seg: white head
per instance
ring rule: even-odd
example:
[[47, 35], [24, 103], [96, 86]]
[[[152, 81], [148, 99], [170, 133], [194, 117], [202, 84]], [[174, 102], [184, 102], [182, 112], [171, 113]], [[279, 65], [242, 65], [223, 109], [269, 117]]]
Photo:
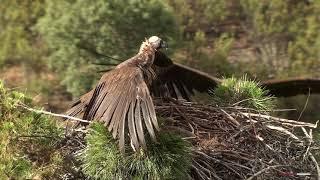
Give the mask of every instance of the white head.
[[152, 44], [155, 49], [165, 48], [166, 44], [163, 40], [156, 36], [151, 36], [148, 40], [149, 43]]
[[167, 43], [157, 36], [152, 36], [144, 42], [141, 47], [140, 50], [144, 49], [146, 46], [150, 46], [150, 45], [154, 48], [152, 49], [158, 50], [162, 48], [167, 48]]

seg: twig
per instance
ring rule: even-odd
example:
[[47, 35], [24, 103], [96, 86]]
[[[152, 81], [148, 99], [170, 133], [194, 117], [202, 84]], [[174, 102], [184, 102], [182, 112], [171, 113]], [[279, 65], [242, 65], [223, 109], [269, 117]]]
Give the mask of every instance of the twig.
[[58, 114], [42, 110], [34, 109], [29, 107], [25, 105], [20, 103], [19, 105], [18, 103], [18, 106], [23, 108], [29, 111], [36, 112], [34, 113], [44, 114], [52, 116], [65, 118], [69, 120], [79, 121], [80, 122], [91, 123], [91, 121], [84, 120], [79, 118], [74, 117], [62, 114]]
[[299, 138], [292, 133], [286, 129], [285, 128], [271, 125], [267, 125], [265, 126], [271, 129], [279, 131], [288, 135], [294, 139], [299, 140], [297, 141], [301, 141]]
[[59, 136], [54, 137], [54, 136], [39, 135], [18, 135], [20, 136], [16, 136], [16, 138], [55, 138]]
[[272, 168], [273, 169], [279, 167], [285, 167], [288, 165], [277, 165], [273, 166], [270, 166], [261, 170], [254, 174], [250, 177], [245, 180], [251, 180], [256, 177], [265, 172], [271, 169]]
[[308, 104], [311, 93], [310, 87], [309, 90], [307, 98], [303, 108], [301, 112], [300, 113], [299, 117], [298, 117], [297, 121], [301, 121], [300, 120], [302, 116], [302, 115], [306, 109], [306, 108]]
[[287, 123], [292, 123], [292, 125], [299, 124], [297, 125], [302, 125], [306, 127], [317, 128], [318, 120], [315, 124], [303, 122], [292, 120], [275, 117], [271, 117], [273, 116], [259, 114], [249, 113], [240, 113], [243, 115], [247, 117], [256, 117], [265, 118], [269, 120], [271, 120]]
[[238, 128], [240, 125], [241, 124], [232, 117], [232, 116], [222, 109], [220, 109], [227, 117], [230, 121], [232, 121]]
[[316, 167], [317, 173], [317, 177], [318, 175], [317, 179], [320, 180], [320, 168], [318, 163], [314, 156], [310, 153], [309, 154], [310, 158], [314, 163]]

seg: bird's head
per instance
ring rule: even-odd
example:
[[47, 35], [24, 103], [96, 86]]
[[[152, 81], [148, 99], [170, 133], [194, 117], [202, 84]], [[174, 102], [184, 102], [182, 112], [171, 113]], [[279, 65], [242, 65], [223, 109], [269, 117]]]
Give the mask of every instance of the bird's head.
[[154, 48], [158, 50], [159, 49], [164, 48], [168, 48], [167, 43], [157, 36], [153, 36], [151, 37], [147, 40]]
[[141, 51], [151, 48], [156, 51], [163, 48], [168, 48], [167, 43], [157, 36], [151, 36], [151, 37], [145, 40], [142, 44], [140, 48], [140, 52]]

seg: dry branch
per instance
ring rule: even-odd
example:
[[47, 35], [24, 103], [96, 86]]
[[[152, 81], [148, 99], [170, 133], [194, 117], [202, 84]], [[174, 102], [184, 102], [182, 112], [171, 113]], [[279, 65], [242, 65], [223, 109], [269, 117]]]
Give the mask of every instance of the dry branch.
[[[312, 136], [312, 129], [316, 128], [317, 124], [308, 123], [274, 117], [267, 115], [247, 112], [242, 112], [234, 108], [221, 108], [193, 103], [168, 103], [158, 102], [156, 108], [158, 115], [168, 119], [165, 124], [170, 127], [175, 126], [196, 136], [190, 140], [194, 146], [193, 152], [194, 156], [193, 165], [191, 171], [191, 176], [195, 179], [277, 179], [281, 178], [298, 179], [302, 177], [308, 179], [319, 178], [319, 168], [317, 162], [311, 152], [315, 145]], [[189, 134], [185, 132], [180, 135]], [[193, 128], [191, 130], [189, 122]]]

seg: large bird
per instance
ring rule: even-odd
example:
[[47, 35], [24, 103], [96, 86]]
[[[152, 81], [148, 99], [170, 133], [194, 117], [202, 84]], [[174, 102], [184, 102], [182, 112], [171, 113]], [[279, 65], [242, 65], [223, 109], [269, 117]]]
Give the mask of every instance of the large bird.
[[153, 36], [143, 42], [138, 53], [131, 58], [119, 64], [112, 70], [104, 74], [94, 89], [84, 95], [72, 105], [71, 109], [67, 111], [67, 115], [72, 116], [79, 116], [85, 120], [102, 122], [112, 134], [114, 138], [119, 139], [119, 148], [123, 152], [126, 139], [125, 137], [128, 133], [133, 149], [146, 148], [145, 139], [145, 128], [153, 141], [156, 140], [156, 132], [159, 128], [152, 98], [153, 96], [160, 97], [164, 97], [183, 98], [188, 100], [195, 90], [202, 92], [207, 92], [209, 88], [213, 88], [221, 81], [199, 71], [174, 63], [165, 55], [160, 50], [166, 47], [166, 43], [157, 36]]
[[[118, 138], [120, 150], [124, 151], [125, 137], [128, 133], [134, 151], [141, 147], [145, 148], [145, 128], [153, 140], [157, 139], [155, 131], [159, 130], [157, 119], [154, 108], [152, 97], [166, 97], [181, 98], [189, 100], [194, 91], [205, 92], [215, 88], [222, 80], [205, 73], [183, 65], [175, 63], [162, 52], [160, 49], [166, 47], [166, 43], [157, 36], [153, 36], [143, 42], [138, 53], [134, 56], [116, 66], [116, 68], [104, 74], [94, 89], [80, 97], [67, 112], [67, 115], [79, 117], [90, 121], [95, 120], [103, 123], [112, 134], [114, 138]], [[271, 95], [278, 97], [286, 97], [300, 94], [315, 93], [320, 93], [320, 79], [290, 79], [281, 81], [275, 80], [260, 83], [265, 89], [269, 90]]]

